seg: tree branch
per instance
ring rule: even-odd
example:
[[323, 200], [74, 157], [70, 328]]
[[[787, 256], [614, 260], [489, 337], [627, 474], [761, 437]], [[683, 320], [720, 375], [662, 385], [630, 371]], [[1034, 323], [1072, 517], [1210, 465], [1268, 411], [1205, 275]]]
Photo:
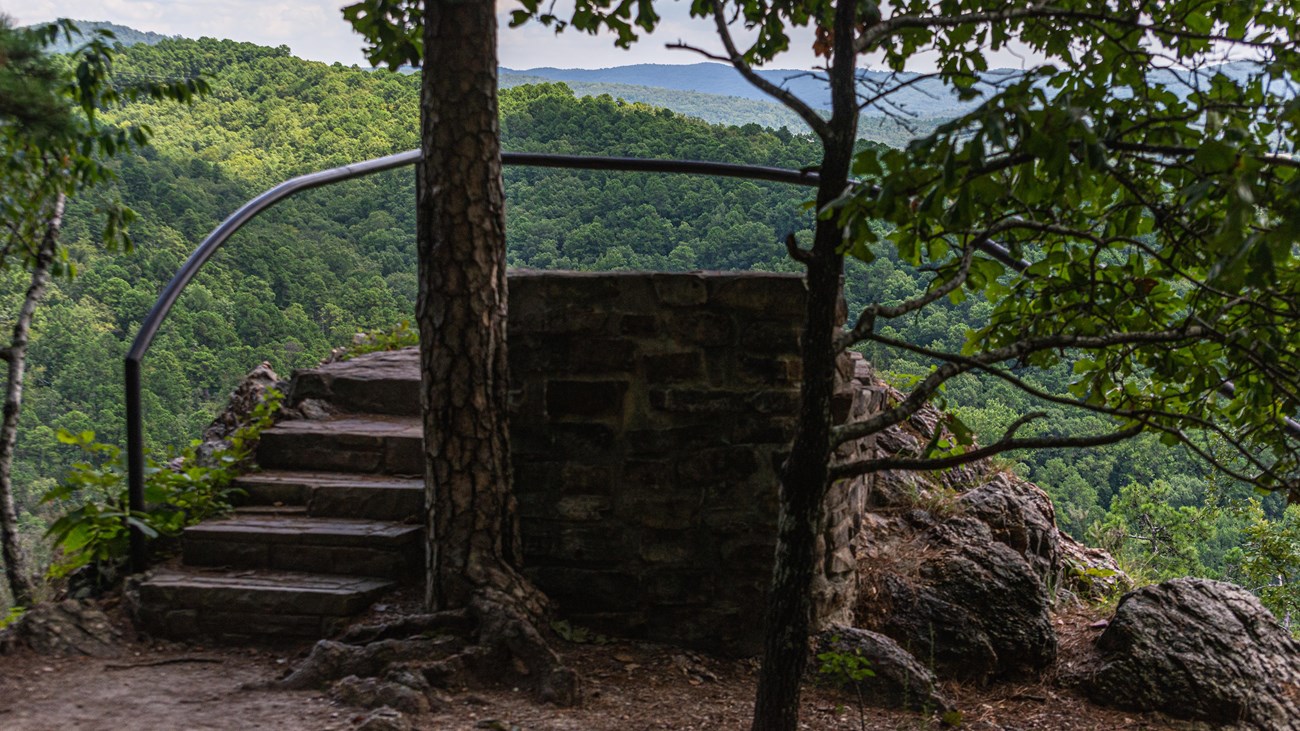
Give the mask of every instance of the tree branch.
[[968, 244], [959, 263], [957, 272], [949, 279], [931, 291], [919, 297], [896, 306], [870, 305], [862, 310], [852, 330], [840, 333], [836, 344], [837, 350], [842, 350], [860, 341], [868, 334], [874, 331], [876, 318], [894, 319], [923, 308], [947, 295], [962, 285], [967, 278], [976, 246]]
[[1101, 446], [1115, 443], [1134, 437], [1143, 430], [1143, 425], [1136, 425], [1113, 433], [1075, 437], [1037, 437], [1017, 439], [1005, 436], [996, 443], [959, 454], [936, 458], [885, 458], [853, 461], [833, 467], [829, 473], [832, 480], [844, 479], [885, 470], [929, 471], [945, 469], [985, 459], [1007, 451], [1023, 449], [1082, 448]]
[[831, 126], [809, 106], [791, 92], [776, 85], [763, 78], [752, 69], [736, 48], [728, 27], [721, 0], [713, 0], [712, 4], [717, 31], [727, 53], [725, 61], [730, 63], [744, 78], [760, 90], [774, 98], [800, 116], [821, 139], [826, 140], [832, 133]]
[[836, 445], [875, 434], [910, 417], [922, 408], [943, 383], [955, 376], [992, 363], [1020, 359], [1030, 354], [1043, 350], [1072, 349], [1091, 350], [1130, 344], [1148, 345], [1167, 344], [1204, 336], [1204, 329], [1194, 324], [1178, 330], [1123, 332], [1097, 336], [1085, 336], [1061, 334], [1031, 338], [975, 355], [944, 363], [923, 380], [902, 403], [895, 407], [878, 413], [867, 419], [837, 427], [832, 430], [832, 443]]

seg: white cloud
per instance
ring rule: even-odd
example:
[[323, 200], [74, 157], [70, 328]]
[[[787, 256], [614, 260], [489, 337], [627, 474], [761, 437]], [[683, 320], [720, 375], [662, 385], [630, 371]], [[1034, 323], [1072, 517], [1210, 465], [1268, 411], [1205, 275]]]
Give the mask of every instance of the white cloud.
[[[342, 18], [340, 10], [348, 0], [101, 0], [0, 0], [0, 12], [11, 16], [20, 24], [42, 22], [61, 17], [115, 22], [141, 30], [192, 37], [213, 36], [273, 46], [288, 45], [297, 56], [322, 61], [364, 64], [363, 41]], [[641, 37], [630, 50], [616, 48], [611, 34], [594, 36], [568, 31], [557, 36], [552, 29], [531, 22], [519, 28], [509, 28], [509, 12], [517, 6], [516, 0], [497, 0], [500, 26], [499, 53], [502, 65], [515, 68], [546, 66], [595, 68], [642, 63], [686, 64], [704, 60], [691, 52], [665, 49], [665, 45], [679, 40], [714, 51], [720, 47], [710, 21], [689, 18], [689, 4], [682, 2], [660, 2], [661, 26], [654, 35]], [[795, 50], [775, 63], [782, 67], [806, 67], [812, 63], [810, 34], [804, 32], [791, 44]]]

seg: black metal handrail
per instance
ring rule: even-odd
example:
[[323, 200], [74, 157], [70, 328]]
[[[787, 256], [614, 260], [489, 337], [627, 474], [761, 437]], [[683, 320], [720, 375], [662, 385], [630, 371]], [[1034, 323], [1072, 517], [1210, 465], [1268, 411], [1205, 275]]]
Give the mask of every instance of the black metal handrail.
[[[264, 210], [299, 192], [416, 163], [422, 157], [419, 149], [396, 154], [296, 177], [274, 186], [240, 207], [206, 237], [167, 285], [144, 320], [125, 358], [128, 483], [129, 510], [133, 512], [145, 510], [143, 432], [140, 367], [161, 325], [180, 294], [211, 256], [237, 231]], [[820, 181], [819, 173], [813, 169], [794, 170], [775, 167], [713, 162], [511, 152], [502, 152], [503, 165], [630, 172], [676, 173], [741, 178], [815, 187]], [[1015, 258], [1007, 248], [986, 239], [979, 239], [976, 244], [984, 253], [1022, 274], [1030, 266], [1028, 262]], [[133, 525], [130, 536], [132, 570], [141, 570], [146, 564], [143, 535]], [[1294, 436], [1300, 437], [1300, 422], [1283, 417], [1284, 428]], [[1222, 394], [1231, 397], [1236, 389], [1229, 381], [1219, 388]], [[871, 184], [870, 191], [877, 194], [880, 188]]]
[[[269, 189], [243, 205], [213, 230], [195, 250], [164, 289], [143, 322], [125, 358], [128, 484], [129, 510], [145, 511], [143, 422], [141, 399], [141, 362], [178, 297], [211, 256], [236, 232], [264, 210], [299, 192], [416, 163], [421, 157], [420, 149], [401, 153], [292, 178]], [[742, 178], [810, 186], [816, 186], [821, 178], [816, 171], [701, 161], [689, 161], [510, 152], [502, 152], [502, 163], [506, 165], [632, 172], [676, 173]], [[141, 570], [146, 564], [143, 535], [133, 526], [130, 533], [132, 569]]]

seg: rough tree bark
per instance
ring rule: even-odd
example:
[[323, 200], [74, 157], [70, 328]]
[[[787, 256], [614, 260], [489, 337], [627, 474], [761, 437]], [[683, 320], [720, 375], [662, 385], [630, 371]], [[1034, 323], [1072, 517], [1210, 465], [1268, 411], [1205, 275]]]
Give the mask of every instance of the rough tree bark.
[[[821, 522], [831, 454], [830, 410], [837, 353], [834, 339], [840, 323], [841, 278], [843, 269], [842, 231], [833, 218], [817, 220], [812, 251], [801, 257], [807, 268], [808, 297], [801, 346], [804, 373], [799, 416], [791, 452], [781, 472], [779, 528], [772, 580], [765, 616], [764, 656], [760, 671], [752, 727], [753, 731], [793, 731], [798, 727], [800, 692], [808, 656], [811, 587], [815, 565], [815, 538]], [[855, 87], [856, 56], [852, 50], [853, 32], [835, 35], [829, 73], [832, 97], [832, 115], [822, 136], [823, 154], [817, 198], [818, 211], [829, 205], [847, 189], [858, 115]], [[838, 0], [834, 28], [854, 29], [857, 10], [855, 0]]]
[[506, 316], [507, 312], [504, 203], [499, 146], [496, 76], [496, 23], [492, 2], [425, 3], [421, 136], [424, 157], [417, 170], [418, 204], [419, 295], [416, 312], [420, 330], [430, 558], [426, 599], [429, 610], [464, 607], [475, 593], [487, 588], [513, 593], [527, 584], [516, 571], [519, 555], [517, 520], [512, 499], [507, 406]]
[[34, 601], [35, 586], [30, 576], [27, 560], [19, 542], [11, 473], [24, 385], [26, 357], [34, 311], [44, 294], [50, 277], [50, 268], [55, 256], [65, 203], [65, 195], [59, 194], [56, 198], [33, 264], [28, 288], [14, 325], [11, 343], [3, 352], [3, 358], [8, 361], [8, 375], [2, 423], [0, 421], [0, 534], [7, 581], [16, 606], [30, 606]]
[[321, 641], [294, 673], [274, 685], [286, 688], [318, 687], [351, 674], [381, 677], [396, 663], [406, 671], [416, 668], [435, 685], [462, 687], [468, 678], [528, 687], [541, 699], [567, 706], [581, 699], [578, 675], [564, 666], [542, 637], [547, 600], [519, 571], [521, 551], [509, 453], [506, 329], [507, 303], [504, 202], [500, 155], [496, 77], [496, 23], [493, 0], [424, 0], [422, 11], [421, 161], [417, 165], [417, 232], [419, 287], [416, 317], [420, 333], [427, 523], [426, 608], [432, 613], [381, 625], [355, 628], [337, 642]]

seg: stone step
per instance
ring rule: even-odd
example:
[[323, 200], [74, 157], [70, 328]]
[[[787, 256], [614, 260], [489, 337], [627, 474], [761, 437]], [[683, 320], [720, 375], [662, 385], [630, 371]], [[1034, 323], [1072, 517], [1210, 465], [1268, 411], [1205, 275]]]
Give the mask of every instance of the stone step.
[[422, 426], [418, 417], [372, 415], [340, 415], [326, 419], [305, 419], [280, 422], [261, 434], [257, 455], [258, 465], [267, 470], [338, 471], [343, 472], [417, 476], [423, 474]]
[[402, 415], [420, 415], [420, 378], [418, 349], [410, 348], [402, 350], [368, 354], [361, 359], [331, 363], [314, 368], [295, 371], [291, 391], [288, 396], [289, 403], [296, 403], [304, 399], [321, 399], [345, 411]]
[[279, 571], [219, 570], [186, 567], [182, 569], [158, 569], [145, 576], [138, 585], [138, 617], [145, 631], [156, 636], [190, 639], [204, 637], [232, 639], [256, 636], [319, 638], [335, 634], [346, 624], [346, 620], [369, 606], [379, 596], [396, 585], [388, 579], [360, 576], [332, 576]]
[[302, 505], [261, 504], [263, 505], [241, 505], [235, 508], [234, 514], [242, 517], [255, 516], [296, 517], [306, 517], [308, 513], [307, 507]]
[[182, 538], [182, 555], [186, 566], [227, 567], [397, 578], [414, 576], [422, 563], [422, 526], [383, 521], [293, 516], [238, 515], [227, 519], [207, 521], [185, 529]]
[[311, 516], [365, 518], [374, 520], [417, 521], [423, 520], [424, 488], [422, 479], [370, 474], [304, 471], [266, 471], [242, 475], [233, 485], [247, 493], [239, 499], [244, 509], [260, 506], [300, 506]]

